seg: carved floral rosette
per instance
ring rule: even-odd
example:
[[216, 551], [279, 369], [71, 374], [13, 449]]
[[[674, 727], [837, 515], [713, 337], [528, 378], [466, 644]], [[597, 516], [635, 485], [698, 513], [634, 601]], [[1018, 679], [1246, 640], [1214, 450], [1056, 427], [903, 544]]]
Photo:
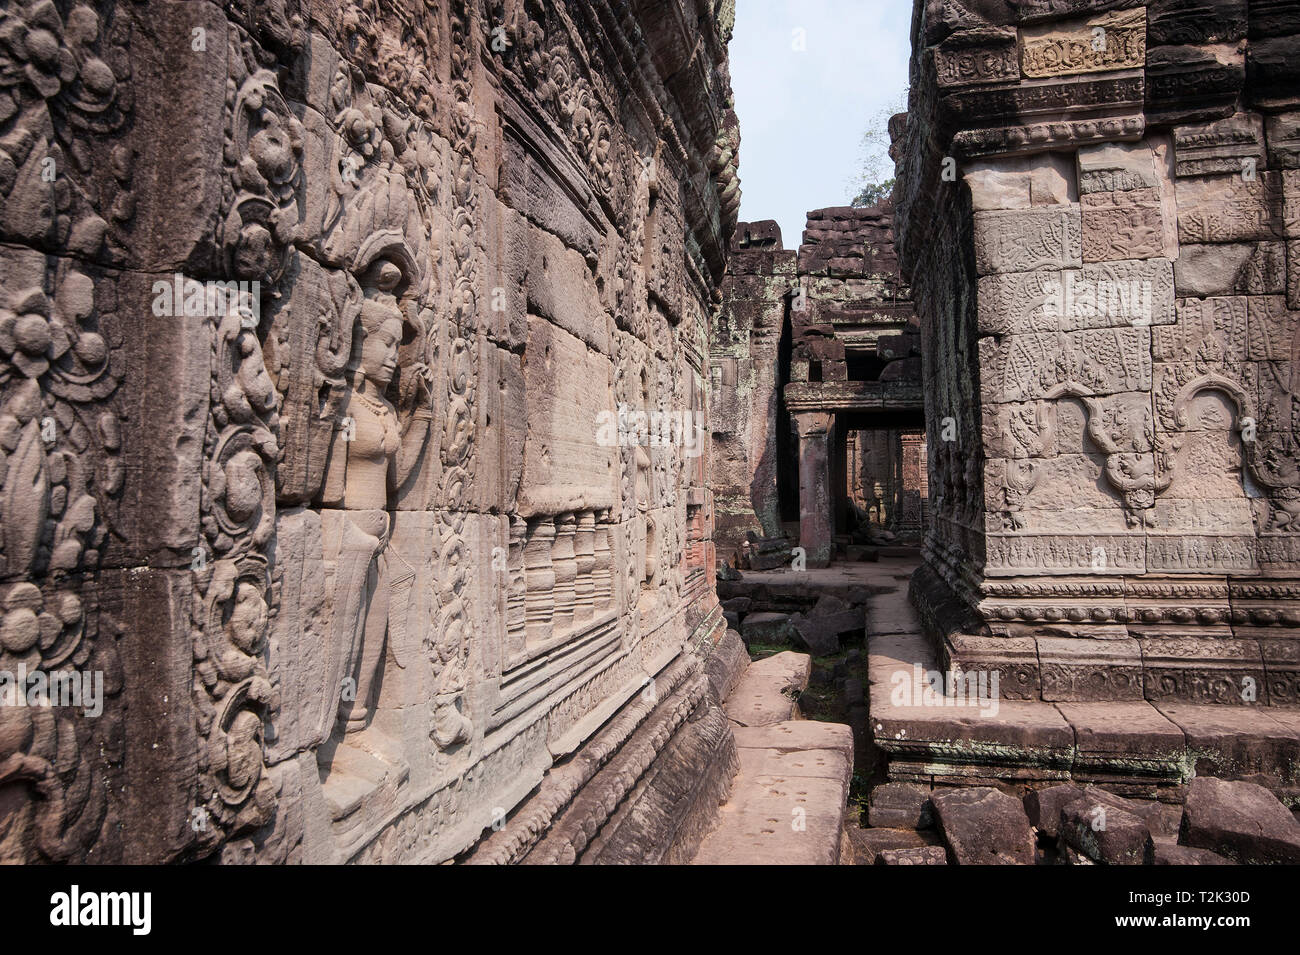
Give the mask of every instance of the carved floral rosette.
[[30, 799], [0, 826], [0, 861], [82, 861], [101, 838], [111, 805], [106, 780], [121, 758], [120, 664], [116, 648], [118, 624], [98, 606], [99, 568], [108, 525], [124, 483], [121, 428], [111, 403], [122, 377], [108, 325], [114, 316], [96, 308], [94, 284], [81, 265], [69, 259], [49, 259], [32, 249], [0, 252], [5, 278], [0, 314], [0, 672], [102, 679], [101, 713], [90, 719], [85, 708], [0, 706], [0, 781], [26, 786]]

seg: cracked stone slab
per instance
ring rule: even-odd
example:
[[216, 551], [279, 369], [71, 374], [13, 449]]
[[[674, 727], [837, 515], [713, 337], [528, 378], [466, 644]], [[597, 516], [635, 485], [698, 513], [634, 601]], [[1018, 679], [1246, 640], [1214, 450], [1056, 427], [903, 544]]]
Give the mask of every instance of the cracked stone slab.
[[811, 658], [805, 654], [784, 651], [770, 657], [751, 663], [729, 696], [725, 706], [728, 717], [734, 722], [744, 726], [758, 726], [781, 722], [793, 718], [796, 706], [794, 696], [807, 686], [811, 670]]

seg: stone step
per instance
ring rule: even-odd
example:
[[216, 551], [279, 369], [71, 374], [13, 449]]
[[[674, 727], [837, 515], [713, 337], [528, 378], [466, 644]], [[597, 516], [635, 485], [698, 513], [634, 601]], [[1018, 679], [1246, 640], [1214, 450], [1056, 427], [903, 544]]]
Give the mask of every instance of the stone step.
[[811, 671], [811, 658], [806, 654], [784, 651], [750, 664], [727, 699], [724, 707], [729, 718], [740, 726], [763, 726], [796, 718], [798, 693], [806, 688]]
[[811, 721], [787, 721], [755, 727], [734, 728], [741, 770], [733, 781], [731, 797], [720, 809], [717, 827], [705, 837], [692, 864], [713, 865], [829, 865], [838, 863], [853, 757], [852, 735], [849, 726]]
[[1291, 806], [1300, 802], [1300, 708], [1276, 706], [1229, 706], [1141, 700], [1084, 703], [997, 699], [993, 694], [941, 695], [930, 692], [926, 673], [940, 668], [902, 589], [896, 593], [872, 596], [868, 611], [869, 728], [876, 746], [885, 753], [890, 780], [930, 783], [1028, 783], [1070, 779], [1101, 784], [1120, 793], [1177, 800], [1193, 774], [1247, 780], [1262, 784]]
[[723, 706], [731, 720], [740, 767], [727, 802], [720, 807], [716, 826], [704, 839], [691, 864], [747, 865], [754, 864], [834, 864], [838, 861], [853, 761], [853, 737], [849, 726], [801, 720], [794, 699], [807, 685], [812, 665], [808, 655], [786, 651], [749, 664]]

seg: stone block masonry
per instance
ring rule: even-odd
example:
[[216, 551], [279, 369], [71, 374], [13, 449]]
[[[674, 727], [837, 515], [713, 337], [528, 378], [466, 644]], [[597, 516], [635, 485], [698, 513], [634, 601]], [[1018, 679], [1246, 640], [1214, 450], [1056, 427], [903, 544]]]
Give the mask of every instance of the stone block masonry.
[[920, 316], [929, 453], [930, 527], [912, 592], [945, 664], [996, 670], [1014, 697], [1043, 700], [1280, 705], [1300, 703], [1300, 436], [1297, 386], [1300, 171], [1293, 146], [1300, 101], [1300, 23], [1280, 4], [1071, 2], [1002, 6], [961, 1], [916, 3], [910, 112], [893, 123], [899, 256]]
[[782, 250], [779, 228], [771, 221], [739, 224], [713, 330], [714, 455], [710, 464], [718, 518], [715, 539], [721, 560], [743, 557], [756, 568], [748, 541], [790, 533], [811, 566], [823, 566], [833, 557], [835, 537], [859, 534], [861, 544], [880, 532], [918, 539], [924, 519], [924, 498], [920, 340], [909, 289], [901, 278], [893, 242], [894, 209], [888, 201], [871, 208], [833, 207], [810, 211], [798, 252]]
[[684, 420], [707, 411], [709, 309], [721, 282], [739, 200], [727, 54], [732, 6], [709, 2], [493, 2], [16, 0], [0, 9], [0, 547], [0, 671], [102, 673], [102, 711], [0, 706], [0, 764], [8, 767], [0, 862], [443, 862], [496, 835], [491, 861], [689, 858], [735, 772], [734, 744], [699, 660], [725, 632], [713, 585], [710, 493], [699, 448], [598, 440], [598, 421], [622, 408]]

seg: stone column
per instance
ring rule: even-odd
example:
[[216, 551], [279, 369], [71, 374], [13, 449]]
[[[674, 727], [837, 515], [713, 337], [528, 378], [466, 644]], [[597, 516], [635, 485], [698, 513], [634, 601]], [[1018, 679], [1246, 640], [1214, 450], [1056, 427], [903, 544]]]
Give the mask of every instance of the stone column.
[[608, 511], [602, 511], [598, 516], [598, 520], [594, 532], [594, 562], [593, 566], [594, 586], [594, 606], [597, 613], [606, 610], [611, 606], [613, 598], [613, 560], [610, 540], [611, 526], [608, 522], [610, 516]]
[[918, 432], [900, 434], [901, 452], [901, 479], [898, 490], [900, 501], [898, 524], [898, 532], [902, 537], [919, 538], [922, 531], [922, 453], [924, 442], [924, 434]]
[[838, 533], [848, 533], [852, 528], [847, 460], [848, 450], [843, 428], [833, 427], [828, 439], [828, 447], [831, 454], [830, 467], [830, 496], [833, 518], [833, 532]]
[[800, 520], [800, 546], [804, 549], [808, 567], [823, 567], [829, 564], [832, 547], [833, 521], [829, 474], [829, 452], [828, 439], [832, 431], [834, 414], [822, 412], [806, 412], [795, 415], [799, 438]]

